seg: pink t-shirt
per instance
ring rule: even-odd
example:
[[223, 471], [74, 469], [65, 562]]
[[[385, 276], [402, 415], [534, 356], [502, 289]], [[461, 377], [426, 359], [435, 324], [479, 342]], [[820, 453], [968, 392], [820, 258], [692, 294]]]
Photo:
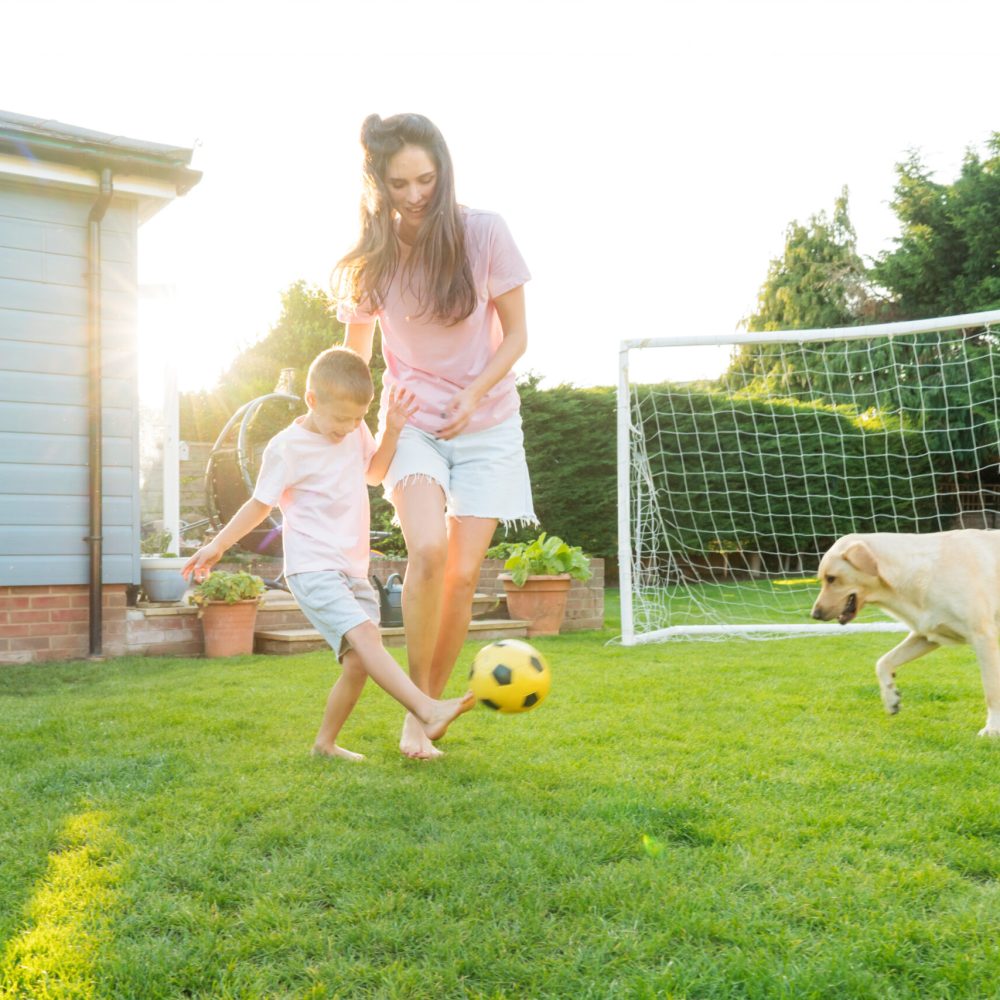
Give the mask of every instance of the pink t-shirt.
[[283, 517], [284, 572], [286, 576], [308, 571], [339, 570], [351, 577], [367, 578], [370, 544], [370, 510], [365, 474], [376, 447], [370, 431], [364, 423], [338, 443], [301, 425], [304, 417], [300, 418], [274, 436], [266, 446], [253, 497], [264, 504], [280, 507]]
[[[433, 435], [449, 421], [443, 417], [446, 405], [457, 392], [471, 384], [490, 362], [502, 342], [503, 334], [493, 299], [529, 281], [530, 274], [503, 219], [494, 213], [463, 208], [467, 254], [479, 300], [473, 314], [451, 327], [419, 314], [419, 273], [412, 275], [412, 280], [404, 280], [404, 266], [410, 247], [400, 242], [402, 260], [390, 285], [383, 308], [374, 313], [338, 307], [338, 318], [345, 323], [366, 323], [378, 318], [382, 333], [382, 347], [386, 365], [380, 409], [380, 422], [384, 414], [388, 391], [393, 386], [403, 386], [415, 394], [420, 408], [409, 423]], [[478, 431], [497, 425], [520, 409], [513, 371], [508, 373], [483, 397], [463, 433]]]

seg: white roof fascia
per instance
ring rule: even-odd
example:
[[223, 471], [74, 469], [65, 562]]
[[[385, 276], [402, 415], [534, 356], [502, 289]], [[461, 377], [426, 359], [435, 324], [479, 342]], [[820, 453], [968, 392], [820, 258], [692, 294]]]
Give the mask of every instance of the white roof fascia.
[[[0, 179], [8, 178], [69, 189], [99, 192], [100, 176], [94, 171], [71, 165], [4, 154], [0, 154]], [[146, 222], [178, 195], [176, 186], [169, 182], [141, 176], [113, 173], [114, 194], [134, 198], [138, 203], [138, 214], [140, 223]]]

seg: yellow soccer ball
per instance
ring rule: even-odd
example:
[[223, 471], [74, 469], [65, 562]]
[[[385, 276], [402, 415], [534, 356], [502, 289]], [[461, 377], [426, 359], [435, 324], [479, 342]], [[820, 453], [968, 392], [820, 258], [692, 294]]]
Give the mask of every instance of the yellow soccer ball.
[[551, 683], [551, 675], [548, 664], [539, 652], [528, 643], [517, 639], [502, 639], [484, 646], [475, 656], [469, 675], [470, 688], [479, 702], [489, 708], [505, 714], [525, 712], [541, 703], [548, 694]]

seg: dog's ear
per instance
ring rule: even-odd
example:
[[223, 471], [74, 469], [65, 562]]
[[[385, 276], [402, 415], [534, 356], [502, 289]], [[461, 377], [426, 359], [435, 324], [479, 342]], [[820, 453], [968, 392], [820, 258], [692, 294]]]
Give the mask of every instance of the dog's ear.
[[844, 550], [842, 557], [851, 565], [867, 576], [878, 577], [878, 565], [875, 555], [863, 541], [853, 543]]

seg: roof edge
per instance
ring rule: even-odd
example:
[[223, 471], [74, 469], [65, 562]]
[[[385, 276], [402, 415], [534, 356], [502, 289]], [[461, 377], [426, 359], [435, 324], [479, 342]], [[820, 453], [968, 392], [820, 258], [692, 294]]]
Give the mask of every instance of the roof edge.
[[101, 133], [49, 120], [0, 111], [0, 151], [33, 159], [69, 164], [95, 170], [106, 168], [169, 181], [175, 184], [178, 194], [184, 194], [200, 181], [202, 173], [188, 167], [194, 150]]

